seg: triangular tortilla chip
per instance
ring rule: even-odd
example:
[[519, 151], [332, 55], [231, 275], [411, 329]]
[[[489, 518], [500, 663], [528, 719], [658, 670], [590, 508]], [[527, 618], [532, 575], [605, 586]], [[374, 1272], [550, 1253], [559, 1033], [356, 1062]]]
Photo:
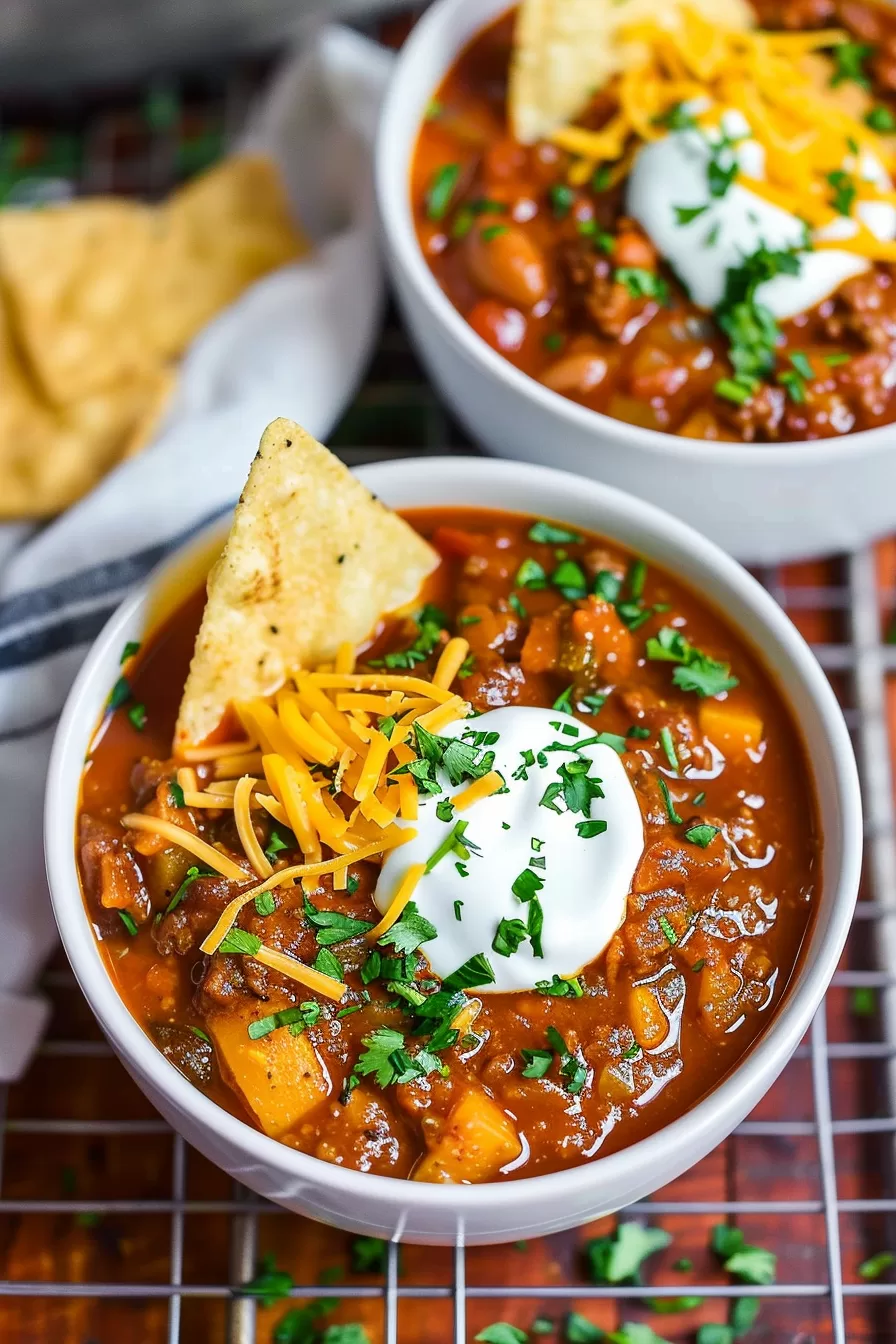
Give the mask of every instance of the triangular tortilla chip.
[[272, 693], [284, 683], [291, 671], [332, 659], [342, 642], [360, 643], [373, 632], [380, 618], [411, 603], [439, 557], [409, 525], [374, 498], [336, 457], [291, 420], [279, 419], [267, 427], [236, 510], [226, 546], [208, 579], [208, 596], [176, 728], [175, 749], [202, 743], [216, 730], [231, 702]]
[[619, 39], [622, 31], [649, 20], [672, 23], [683, 4], [722, 27], [740, 29], [755, 25], [755, 14], [745, 0], [610, 0], [521, 0], [516, 17], [508, 96], [509, 119], [514, 136], [522, 143], [532, 143], [573, 120], [585, 108], [594, 92], [627, 67], [638, 48]]

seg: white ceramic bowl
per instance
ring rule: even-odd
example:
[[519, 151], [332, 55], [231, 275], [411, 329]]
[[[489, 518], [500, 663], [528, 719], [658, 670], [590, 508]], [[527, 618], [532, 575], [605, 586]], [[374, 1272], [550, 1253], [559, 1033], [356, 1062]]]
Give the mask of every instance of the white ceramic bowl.
[[388, 261], [404, 317], [431, 378], [474, 440], [496, 455], [569, 469], [635, 493], [696, 526], [744, 562], [763, 563], [856, 548], [896, 527], [896, 425], [817, 442], [747, 445], [696, 441], [628, 425], [578, 405], [522, 373], [480, 338], [448, 300], [427, 266], [416, 239], [409, 197], [410, 163], [421, 120], [437, 86], [463, 46], [482, 27], [507, 8], [507, 0], [437, 0], [412, 32], [398, 57], [380, 121], [375, 179]]
[[422, 459], [366, 466], [358, 475], [390, 506], [476, 505], [544, 515], [609, 536], [683, 579], [728, 617], [757, 649], [781, 691], [798, 713], [812, 767], [824, 835], [822, 892], [807, 952], [785, 1002], [760, 1041], [727, 1079], [684, 1117], [630, 1148], [562, 1173], [485, 1186], [454, 1187], [418, 1184], [338, 1168], [274, 1142], [226, 1112], [198, 1091], [164, 1058], [126, 1010], [102, 962], [81, 897], [74, 846], [80, 775], [94, 729], [118, 672], [119, 653], [126, 641], [144, 639], [170, 603], [172, 570], [195, 562], [196, 544], [170, 562], [119, 608], [91, 649], [64, 708], [50, 762], [45, 821], [47, 864], [54, 909], [64, 944], [84, 994], [127, 1069], [169, 1122], [205, 1155], [255, 1191], [291, 1209], [358, 1232], [429, 1243], [483, 1243], [551, 1233], [625, 1206], [670, 1181], [720, 1142], [753, 1107], [783, 1067], [806, 1030], [836, 966], [850, 923], [859, 882], [861, 831], [859, 787], [849, 737], [831, 689], [807, 646], [773, 600], [739, 565], [685, 525], [634, 498], [594, 482], [544, 468], [489, 460]]

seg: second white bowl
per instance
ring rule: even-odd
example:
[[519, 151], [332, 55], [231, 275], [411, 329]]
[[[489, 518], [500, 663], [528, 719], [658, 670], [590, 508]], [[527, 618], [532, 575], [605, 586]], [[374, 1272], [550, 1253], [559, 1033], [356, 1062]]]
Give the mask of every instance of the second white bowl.
[[515, 367], [479, 337], [449, 301], [427, 266], [415, 235], [410, 198], [410, 165], [419, 128], [432, 95], [465, 43], [507, 7], [507, 0], [436, 0], [407, 40], [399, 56], [382, 113], [377, 143], [376, 186], [389, 266], [403, 314], [431, 378], [474, 440], [496, 455], [563, 468], [626, 489], [666, 509], [708, 535], [745, 563], [774, 563], [798, 557], [854, 549], [896, 527], [896, 425], [820, 441], [749, 445], [691, 440], [626, 424], [581, 406], [553, 392]]

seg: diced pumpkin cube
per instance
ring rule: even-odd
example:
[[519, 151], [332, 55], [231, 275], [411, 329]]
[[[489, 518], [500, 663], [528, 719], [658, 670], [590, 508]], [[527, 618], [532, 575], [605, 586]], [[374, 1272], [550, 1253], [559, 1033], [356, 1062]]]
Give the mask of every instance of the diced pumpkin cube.
[[465, 1091], [448, 1116], [443, 1130], [432, 1148], [420, 1161], [413, 1174], [415, 1180], [436, 1183], [482, 1182], [495, 1177], [504, 1166], [519, 1156], [522, 1146], [514, 1125], [499, 1105], [482, 1090], [472, 1088]]
[[330, 1086], [307, 1034], [292, 1035], [288, 1028], [281, 1027], [256, 1040], [249, 1038], [248, 1027], [251, 1022], [287, 1005], [256, 1004], [245, 1002], [215, 1013], [208, 1018], [208, 1027], [213, 1039], [220, 1069], [225, 1079], [239, 1093], [265, 1133], [274, 1138], [280, 1137], [320, 1103], [329, 1094]]
[[742, 755], [748, 750], [757, 748], [762, 740], [763, 723], [756, 713], [747, 705], [720, 701], [710, 698], [701, 701], [698, 711], [699, 723], [702, 733], [730, 759]]

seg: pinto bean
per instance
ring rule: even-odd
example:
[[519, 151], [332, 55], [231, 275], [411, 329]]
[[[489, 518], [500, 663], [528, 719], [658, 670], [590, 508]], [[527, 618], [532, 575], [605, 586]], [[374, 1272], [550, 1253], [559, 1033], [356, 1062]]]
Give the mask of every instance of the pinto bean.
[[471, 230], [465, 241], [465, 255], [467, 267], [472, 279], [481, 289], [522, 307], [531, 307], [545, 297], [548, 291], [547, 265], [542, 251], [525, 231], [513, 226], [489, 223]]

